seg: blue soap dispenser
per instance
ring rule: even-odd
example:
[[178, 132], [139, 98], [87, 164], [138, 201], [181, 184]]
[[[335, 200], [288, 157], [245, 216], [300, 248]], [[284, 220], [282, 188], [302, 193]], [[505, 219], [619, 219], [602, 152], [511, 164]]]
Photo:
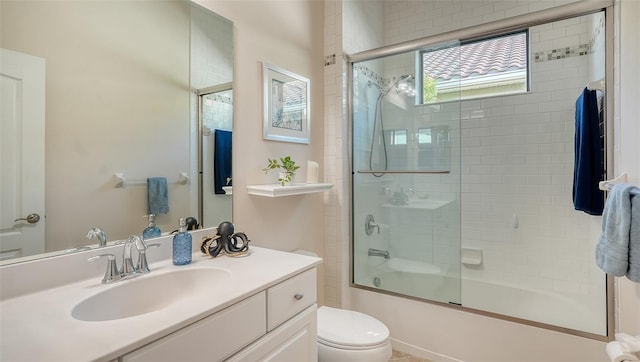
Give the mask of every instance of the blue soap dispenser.
[[191, 263], [192, 259], [192, 237], [187, 231], [186, 222], [184, 218], [180, 218], [179, 224], [179, 228], [178, 233], [174, 234], [173, 239], [173, 265], [185, 265]]
[[154, 214], [149, 214], [148, 217], [149, 222], [148, 227], [143, 230], [142, 235], [143, 240], [159, 237], [161, 236], [161, 232], [160, 228], [156, 226], [155, 219], [156, 215]]

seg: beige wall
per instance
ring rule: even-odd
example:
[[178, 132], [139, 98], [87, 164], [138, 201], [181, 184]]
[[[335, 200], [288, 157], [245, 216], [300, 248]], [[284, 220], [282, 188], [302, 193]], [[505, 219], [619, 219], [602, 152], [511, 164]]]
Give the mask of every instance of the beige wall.
[[[234, 142], [233, 197], [234, 205], [233, 218], [236, 230], [243, 231], [250, 237], [252, 244], [287, 251], [306, 249], [323, 255], [324, 222], [323, 206], [324, 194], [314, 194], [276, 198], [267, 198], [247, 195], [246, 185], [276, 182], [277, 175], [273, 172], [265, 176], [261, 169], [266, 165], [267, 159], [289, 155], [304, 167], [299, 170], [298, 179], [305, 180], [306, 160], [323, 161], [323, 24], [324, 4], [320, 1], [227, 1], [199, 0], [195, 1], [234, 22], [235, 46], [234, 102]], [[266, 62], [311, 79], [311, 143], [307, 145], [263, 140], [262, 135], [263, 116], [262, 111], [262, 62]], [[322, 277], [319, 277], [319, 295], [321, 301], [323, 296]], [[323, 171], [321, 166], [321, 181]]]

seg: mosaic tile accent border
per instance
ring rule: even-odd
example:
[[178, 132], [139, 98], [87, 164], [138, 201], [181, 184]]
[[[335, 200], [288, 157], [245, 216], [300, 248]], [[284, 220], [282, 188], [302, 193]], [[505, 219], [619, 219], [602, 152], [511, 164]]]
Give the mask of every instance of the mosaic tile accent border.
[[384, 78], [375, 72], [364, 65], [360, 64], [356, 64], [354, 67], [354, 78], [356, 78], [355, 76], [360, 73], [363, 76], [367, 78], [373, 82], [380, 85], [384, 87], [388, 85], [390, 81]]
[[324, 60], [324, 64], [325, 66], [329, 66], [335, 64], [336, 62], [336, 54], [333, 54], [325, 56]]
[[568, 58], [572, 57], [581, 56], [589, 54], [591, 47], [589, 44], [582, 44], [574, 46], [559, 48], [555, 49], [542, 51], [534, 53], [534, 60], [536, 63], [549, 61]]

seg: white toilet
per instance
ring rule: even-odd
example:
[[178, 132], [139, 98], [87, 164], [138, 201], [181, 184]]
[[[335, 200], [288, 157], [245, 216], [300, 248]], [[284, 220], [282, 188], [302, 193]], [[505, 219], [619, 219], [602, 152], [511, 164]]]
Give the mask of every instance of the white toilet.
[[[318, 357], [318, 362], [387, 362], [392, 354], [389, 329], [382, 322], [366, 314], [354, 311], [323, 306], [317, 309]], [[305, 250], [296, 250], [292, 253], [310, 256], [319, 257], [315, 253]]]
[[388, 361], [392, 354], [388, 328], [380, 321], [366, 314], [359, 312], [322, 306], [317, 310], [318, 332], [318, 362], [349, 362], [353, 361], [384, 362]]

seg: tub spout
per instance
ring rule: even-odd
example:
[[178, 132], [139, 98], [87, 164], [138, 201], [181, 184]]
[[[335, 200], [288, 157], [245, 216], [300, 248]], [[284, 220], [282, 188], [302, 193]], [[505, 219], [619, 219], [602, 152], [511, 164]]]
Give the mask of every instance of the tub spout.
[[389, 259], [390, 257], [390, 256], [389, 252], [385, 250], [381, 250], [372, 248], [369, 248], [368, 251], [368, 255], [371, 256], [378, 256], [386, 258], [384, 259]]

